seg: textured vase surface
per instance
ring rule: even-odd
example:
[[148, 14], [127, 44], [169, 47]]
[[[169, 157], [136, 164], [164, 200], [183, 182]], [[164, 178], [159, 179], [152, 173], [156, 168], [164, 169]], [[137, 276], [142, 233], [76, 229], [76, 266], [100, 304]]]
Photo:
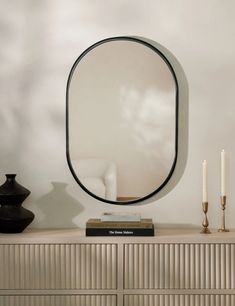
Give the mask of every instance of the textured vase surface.
[[32, 222], [34, 218], [34, 214], [30, 211], [22, 207], [22, 202], [29, 196], [30, 192], [29, 190], [17, 183], [15, 178], [17, 174], [6, 174], [6, 180], [4, 184], [0, 188], [0, 233], [20, 233]]

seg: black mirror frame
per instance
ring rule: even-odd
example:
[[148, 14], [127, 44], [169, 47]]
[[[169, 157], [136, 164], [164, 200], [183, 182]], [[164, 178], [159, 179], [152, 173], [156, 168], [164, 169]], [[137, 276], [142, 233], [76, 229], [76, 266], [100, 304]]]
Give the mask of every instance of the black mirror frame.
[[[170, 179], [175, 169], [176, 164], [178, 155], [178, 137], [179, 103], [179, 87], [177, 78], [174, 70], [171, 64], [164, 54], [158, 49], [149, 42], [145, 41], [138, 37], [126, 36], [119, 36], [117, 37], [113, 37], [107, 38], [97, 42], [89, 47], [77, 58], [70, 71], [66, 87], [66, 156], [69, 168], [75, 180], [84, 191], [94, 198], [100, 201], [111, 204], [119, 205], [123, 205], [134, 204], [142, 202], [150, 198], [164, 188]], [[69, 150], [69, 89], [71, 81], [74, 71], [79, 63], [85, 55], [93, 49], [97, 47], [102, 44], [112, 41], [117, 41], [119, 40], [123, 40], [136, 42], [142, 44], [151, 49], [156, 53], [164, 60], [172, 74], [175, 84], [176, 93], [175, 96], [175, 146], [175, 155], [173, 163], [170, 171], [168, 175], [162, 184], [155, 190], [149, 194], [141, 198], [135, 200], [127, 201], [119, 202], [121, 201], [115, 201], [107, 200], [103, 198], [99, 197], [88, 190], [81, 182], [78, 178], [72, 166]]]

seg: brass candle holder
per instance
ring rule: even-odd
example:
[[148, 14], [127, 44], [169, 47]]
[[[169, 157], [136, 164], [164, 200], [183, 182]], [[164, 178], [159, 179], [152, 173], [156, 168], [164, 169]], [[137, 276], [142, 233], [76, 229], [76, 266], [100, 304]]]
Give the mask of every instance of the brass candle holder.
[[221, 201], [222, 217], [222, 221], [221, 228], [217, 230], [219, 231], [217, 232], [229, 232], [229, 230], [225, 228], [225, 214], [226, 200], [226, 196], [221, 196]]
[[205, 234], [209, 234], [211, 233], [208, 227], [209, 226], [209, 222], [207, 217], [208, 207], [208, 202], [204, 202], [202, 203], [202, 207], [204, 214], [204, 219], [202, 223], [203, 228], [202, 229], [200, 233]]

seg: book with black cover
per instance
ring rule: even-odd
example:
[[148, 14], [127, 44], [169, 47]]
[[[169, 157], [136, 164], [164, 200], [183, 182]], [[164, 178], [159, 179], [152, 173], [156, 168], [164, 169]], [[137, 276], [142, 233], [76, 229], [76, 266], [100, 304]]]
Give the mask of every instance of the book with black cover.
[[86, 228], [86, 236], [154, 236], [154, 226], [153, 224], [152, 228]]

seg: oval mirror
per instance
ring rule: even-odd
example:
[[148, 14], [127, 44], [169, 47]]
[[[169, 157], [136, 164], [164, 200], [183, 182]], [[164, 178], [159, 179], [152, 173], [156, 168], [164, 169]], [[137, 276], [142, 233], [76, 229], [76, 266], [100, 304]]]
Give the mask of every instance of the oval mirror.
[[130, 37], [116, 37], [103, 40], [93, 45], [83, 52], [76, 61], [71, 70], [67, 85], [67, 112], [66, 116], [67, 159], [74, 178], [85, 191], [97, 199], [110, 203], [119, 204], [127, 204], [139, 202], [153, 195], [163, 188], [169, 180], [174, 170], [177, 158], [178, 120], [178, 84], [174, 70], [164, 54], [151, 44], [138, 38]]

